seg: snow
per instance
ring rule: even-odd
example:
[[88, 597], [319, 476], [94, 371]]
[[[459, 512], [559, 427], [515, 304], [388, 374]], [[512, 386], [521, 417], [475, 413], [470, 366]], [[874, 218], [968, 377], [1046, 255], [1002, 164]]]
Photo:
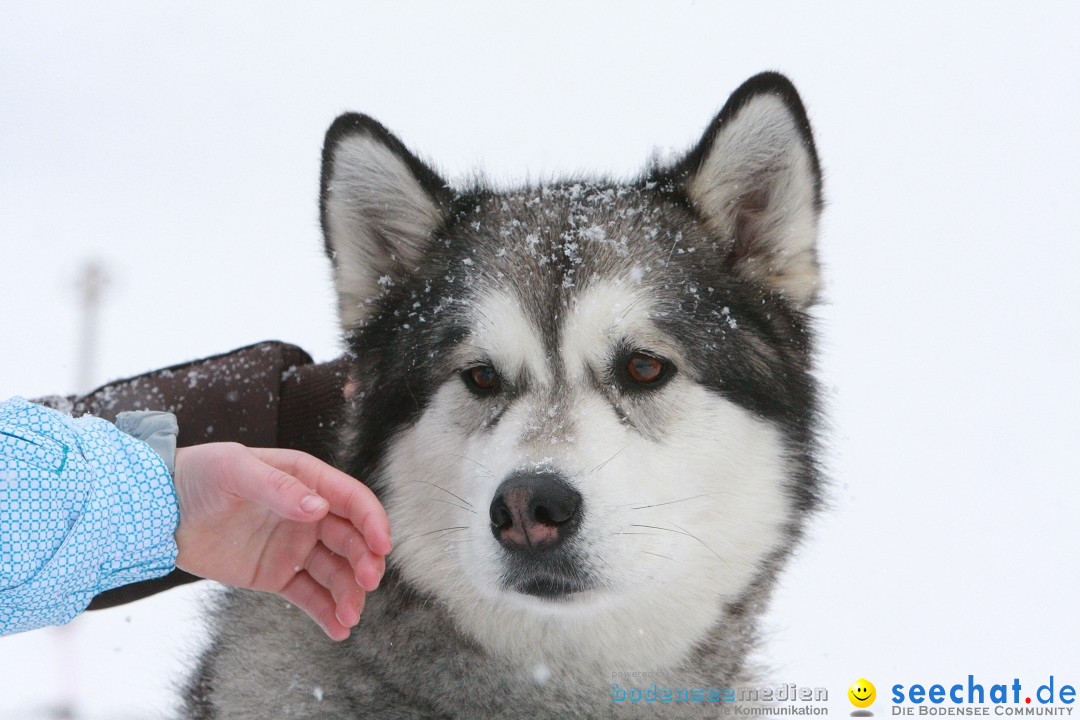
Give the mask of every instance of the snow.
[[540, 663], [535, 666], [532, 673], [533, 679], [538, 685], [545, 685], [550, 679], [552, 674], [550, 669], [546, 664]]
[[[0, 300], [1, 314], [0, 397], [74, 392], [76, 317], [73, 284], [82, 258], [101, 257], [117, 280], [106, 291], [98, 362], [103, 382], [275, 337], [297, 343], [322, 361], [339, 354], [334, 302], [317, 222], [318, 149], [328, 123], [345, 108], [371, 113], [450, 177], [466, 177], [479, 165], [496, 180], [598, 172], [628, 178], [654, 153], [671, 157], [693, 144], [733, 88], [758, 70], [778, 68], [792, 77], [808, 106], [824, 168], [827, 206], [821, 231], [826, 302], [814, 312], [820, 335], [820, 374], [827, 390], [829, 503], [788, 569], [768, 614], [762, 658], [778, 681], [827, 687], [839, 697], [860, 676], [879, 686], [968, 675], [1080, 680], [1080, 625], [1073, 620], [1080, 582], [1071, 567], [1079, 553], [1080, 469], [1074, 448], [1080, 420], [1080, 286], [1080, 179], [1079, 6], [1065, 2], [999, 6], [975, 3], [815, 4], [675, 2], [652, 6], [610, 2], [512, 7], [497, 2], [417, 8], [408, 3], [311, 5], [282, 9], [246, 2], [189, 6], [105, 2], [82, 5], [12, 4], [0, 25]], [[32, 720], [65, 693], [77, 699], [84, 720], [164, 717], [200, 643], [195, 588], [183, 588], [127, 607], [84, 615], [65, 641], [51, 630], [0, 639], [0, 717]]]

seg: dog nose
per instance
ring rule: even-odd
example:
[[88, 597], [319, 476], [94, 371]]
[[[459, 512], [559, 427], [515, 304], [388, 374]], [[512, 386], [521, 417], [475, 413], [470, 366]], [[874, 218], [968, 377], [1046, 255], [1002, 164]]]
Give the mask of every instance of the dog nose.
[[549, 473], [516, 473], [505, 479], [497, 489], [489, 511], [494, 537], [509, 550], [539, 550], [554, 547], [575, 533], [580, 522], [581, 495], [560, 476]]

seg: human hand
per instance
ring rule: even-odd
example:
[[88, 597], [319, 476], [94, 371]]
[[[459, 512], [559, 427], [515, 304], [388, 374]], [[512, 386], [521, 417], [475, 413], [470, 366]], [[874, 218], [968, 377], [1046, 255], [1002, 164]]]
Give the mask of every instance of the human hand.
[[360, 617], [366, 592], [376, 588], [385, 570], [385, 556], [391, 548], [389, 523], [385, 511], [372, 492], [360, 482], [305, 453], [291, 450], [250, 448], [234, 443], [209, 443], [176, 450], [174, 480], [178, 499], [180, 520], [175, 536], [178, 547], [177, 567], [198, 576], [241, 587], [275, 593], [305, 611], [333, 640], [345, 640]]

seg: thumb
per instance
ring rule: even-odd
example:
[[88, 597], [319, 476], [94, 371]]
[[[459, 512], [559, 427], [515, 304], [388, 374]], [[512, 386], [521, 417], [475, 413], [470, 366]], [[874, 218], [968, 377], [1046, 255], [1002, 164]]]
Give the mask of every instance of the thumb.
[[279, 469], [265, 463], [252, 456], [256, 466], [250, 472], [244, 472], [239, 482], [242, 488], [238, 493], [268, 508], [283, 518], [304, 522], [311, 522], [322, 518], [328, 513], [329, 503], [317, 494], [309, 487], [292, 476]]

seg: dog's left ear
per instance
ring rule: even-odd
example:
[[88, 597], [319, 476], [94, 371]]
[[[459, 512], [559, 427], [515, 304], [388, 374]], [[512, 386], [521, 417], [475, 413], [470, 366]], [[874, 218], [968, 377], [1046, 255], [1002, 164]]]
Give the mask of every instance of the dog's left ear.
[[813, 303], [819, 287], [819, 268], [816, 253], [817, 224], [822, 205], [821, 172], [806, 112], [794, 87], [786, 77], [776, 73], [763, 73], [752, 78], [735, 91], [696, 147], [675, 169], [676, 178], [681, 179], [684, 192], [711, 232], [725, 244], [727, 266], [747, 278], [779, 292], [797, 309], [804, 309]]

